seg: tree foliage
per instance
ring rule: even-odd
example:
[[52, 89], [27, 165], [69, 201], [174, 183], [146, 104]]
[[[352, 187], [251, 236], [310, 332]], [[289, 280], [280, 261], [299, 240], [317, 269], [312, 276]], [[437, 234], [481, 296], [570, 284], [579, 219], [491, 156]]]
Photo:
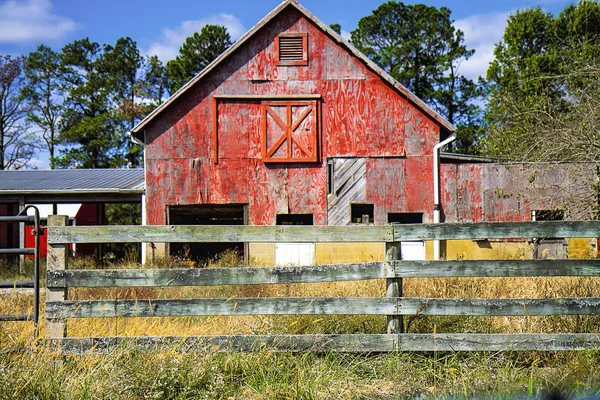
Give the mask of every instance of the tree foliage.
[[19, 169], [25, 167], [37, 150], [38, 143], [34, 135], [29, 131], [26, 119], [27, 111], [26, 104], [21, 95], [21, 91], [25, 85], [24, 77], [22, 71], [23, 57], [13, 57], [6, 55], [0, 57], [0, 170], [11, 169]]
[[59, 123], [63, 114], [64, 88], [61, 78], [60, 55], [47, 46], [41, 45], [36, 50], [27, 56], [23, 64], [23, 70], [27, 81], [22, 90], [23, 99], [27, 104], [27, 119], [41, 130], [41, 136], [49, 153], [50, 168], [54, 168], [56, 152], [56, 148], [60, 144], [59, 129]]
[[600, 113], [597, 109], [600, 99], [598, 84], [600, 76], [600, 5], [595, 2], [582, 2], [578, 5], [569, 5], [556, 17], [538, 8], [527, 9], [516, 13], [510, 17], [501, 43], [496, 46], [495, 59], [488, 70], [491, 92], [486, 117], [491, 127], [485, 144], [486, 153], [499, 159], [522, 161], [600, 161]]
[[66, 94], [63, 118], [61, 122], [61, 138], [67, 147], [61, 150], [62, 155], [58, 160], [61, 167], [100, 168], [129, 166], [134, 167], [141, 165], [142, 159], [141, 147], [130, 140], [126, 133], [161, 101], [164, 91], [164, 68], [156, 57], [151, 57], [146, 61], [133, 40], [129, 38], [119, 38], [114, 45], [102, 45], [85, 39], [76, 41], [64, 47], [61, 54], [61, 73]]
[[114, 79], [111, 74], [107, 64], [104, 51], [100, 45], [87, 39], [77, 40], [62, 49], [62, 71], [66, 86], [67, 95], [65, 105], [64, 117], [61, 123], [61, 135], [65, 143], [71, 146], [61, 151], [62, 155], [58, 161], [62, 167], [97, 168], [119, 167], [125, 164], [125, 156], [122, 151], [126, 139], [124, 133], [117, 129], [118, 123], [116, 112], [113, 106]]
[[358, 28], [351, 33], [352, 43], [361, 51], [417, 96], [429, 104], [449, 121], [459, 127], [460, 150], [472, 152], [476, 151], [480, 123], [479, 118], [481, 113], [476, 101], [481, 95], [481, 91], [474, 82], [460, 74], [459, 67], [461, 62], [470, 58], [475, 51], [465, 48], [463, 32], [454, 28], [450, 10], [445, 7], [438, 8], [421, 4], [407, 4], [390, 0], [377, 8], [371, 15], [364, 17], [359, 21]]
[[169, 89], [170, 93], [174, 93], [197, 74], [205, 68], [232, 44], [230, 36], [227, 30], [224, 26], [214, 25], [204, 25], [200, 33], [196, 32], [187, 38], [179, 50], [179, 54], [175, 59], [168, 62], [166, 66], [169, 79]]

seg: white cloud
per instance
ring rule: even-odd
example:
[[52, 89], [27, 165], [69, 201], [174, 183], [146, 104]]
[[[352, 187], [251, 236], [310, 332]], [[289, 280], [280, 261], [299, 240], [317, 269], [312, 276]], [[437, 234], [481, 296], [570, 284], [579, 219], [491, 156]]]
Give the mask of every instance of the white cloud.
[[347, 31], [343, 30], [341, 30], [341, 36], [344, 40], [349, 41], [350, 41], [351, 37], [351, 33]]
[[45, 159], [39, 158], [32, 158], [28, 163], [25, 168], [26, 169], [32, 169], [45, 170], [50, 169], [49, 161]]
[[221, 25], [226, 27], [233, 41], [237, 40], [246, 30], [238, 18], [230, 14], [226, 14], [222, 13], [217, 15], [197, 20], [193, 20], [183, 21], [177, 28], [171, 29], [167, 28], [163, 29], [163, 36], [160, 41], [155, 42], [150, 45], [146, 53], [152, 55], [156, 55], [161, 61], [165, 62], [176, 57], [179, 49], [187, 37], [191, 36], [195, 32], [199, 32], [204, 25], [211, 24]]
[[29, 42], [42, 39], [47, 41], [60, 39], [78, 28], [78, 24], [69, 18], [53, 14], [50, 0], [9, 0], [0, 3], [0, 43], [20, 43]]
[[495, 12], [497, 13], [482, 14], [474, 15], [455, 21], [454, 26], [464, 32], [465, 43], [468, 49], [475, 49], [475, 54], [468, 60], [463, 62], [460, 67], [459, 72], [469, 78], [476, 79], [480, 76], [485, 77], [489, 64], [494, 58], [493, 53], [495, 44], [501, 41], [507, 21], [510, 12]]

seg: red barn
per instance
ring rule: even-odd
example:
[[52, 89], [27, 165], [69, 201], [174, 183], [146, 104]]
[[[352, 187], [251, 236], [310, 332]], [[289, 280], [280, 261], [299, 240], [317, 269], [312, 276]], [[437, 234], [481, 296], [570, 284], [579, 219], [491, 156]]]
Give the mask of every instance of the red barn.
[[[135, 127], [131, 135], [145, 145], [146, 197], [147, 224], [238, 224], [261, 225], [290, 224], [341, 225], [360, 222], [380, 224], [434, 222], [434, 147], [453, 133], [453, 126], [294, 0], [285, 0], [223, 54]], [[449, 220], [484, 220], [482, 180], [469, 182], [469, 170], [480, 174], [485, 168], [459, 158], [442, 167], [442, 200], [450, 205]], [[382, 247], [361, 247], [354, 244], [348, 247], [283, 245], [272, 247], [254, 244], [249, 250], [251, 256], [281, 263], [317, 260], [328, 261], [335, 255], [339, 259], [357, 259], [343, 254], [363, 252], [363, 259], [373, 254], [383, 255]], [[188, 246], [190, 251], [206, 254], [222, 251], [222, 246]], [[528, 219], [523, 207], [518, 217], [510, 215], [509, 219]], [[462, 192], [470, 192], [466, 206], [461, 205]], [[171, 253], [184, 249], [172, 246]]]
[[145, 144], [147, 219], [148, 224], [185, 223], [246, 223], [252, 225], [299, 224], [338, 225], [367, 219], [377, 225], [404, 219], [431, 222], [433, 215], [432, 152], [435, 145], [453, 131], [454, 127], [294, 0], [288, 0], [278, 6], [215, 61], [133, 129], [132, 135]]

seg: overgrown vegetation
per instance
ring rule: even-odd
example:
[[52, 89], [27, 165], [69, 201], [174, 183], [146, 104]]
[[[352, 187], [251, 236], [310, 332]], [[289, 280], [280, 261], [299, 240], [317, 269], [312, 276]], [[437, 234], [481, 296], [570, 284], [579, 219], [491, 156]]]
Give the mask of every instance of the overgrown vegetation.
[[487, 397], [492, 393], [500, 393], [507, 397], [540, 397], [556, 390], [569, 397], [597, 394], [599, 353], [594, 351], [565, 354], [518, 353], [394, 354], [293, 354], [265, 352], [249, 354], [228, 353], [214, 354], [183, 354], [172, 351], [159, 351], [141, 355], [123, 348], [110, 355], [69, 357], [61, 359], [47, 349], [42, 348], [34, 353], [14, 353], [0, 351], [0, 384], [3, 389], [0, 393], [1, 399], [22, 398], [93, 399], [98, 398], [129, 399], [382, 399], [424, 397], [454, 398], [459, 397]]
[[[141, 354], [122, 347], [111, 354], [60, 357], [41, 342], [34, 341], [31, 323], [5, 323], [0, 325], [0, 398], [44, 398], [85, 399], [89, 398], [146, 399], [238, 398], [251, 399], [385, 399], [409, 397], [486, 397], [491, 395], [537, 397], [556, 390], [569, 397], [600, 394], [600, 353], [596, 351], [561, 352], [426, 353], [374, 354], [309, 353], [295, 354], [266, 351], [251, 354], [225, 353], [187, 354], [168, 349]], [[272, 333], [382, 333], [386, 330], [384, 317], [354, 316], [309, 316], [231, 317], [208, 317], [83, 319], [69, 321], [69, 336], [96, 336], [187, 335], [235, 333], [257, 334]], [[600, 290], [600, 280], [596, 278], [463, 278], [459, 279], [404, 279], [405, 296], [498, 298], [593, 296]], [[384, 281], [375, 280], [341, 283], [185, 288], [73, 289], [68, 292], [71, 299], [124, 298], [148, 299], [154, 298], [304, 296], [384, 296]], [[597, 316], [535, 317], [437, 317], [415, 316], [405, 320], [408, 332], [599, 332], [600, 321]], [[29, 311], [31, 307], [30, 295], [10, 292], [0, 295], [0, 313]], [[242, 265], [232, 253], [200, 267], [208, 268]], [[185, 260], [165, 259], [153, 267], [197, 268], [195, 264]], [[96, 268], [95, 262], [89, 259], [73, 259], [73, 268]], [[135, 264], [118, 263], [110, 268], [138, 268]]]

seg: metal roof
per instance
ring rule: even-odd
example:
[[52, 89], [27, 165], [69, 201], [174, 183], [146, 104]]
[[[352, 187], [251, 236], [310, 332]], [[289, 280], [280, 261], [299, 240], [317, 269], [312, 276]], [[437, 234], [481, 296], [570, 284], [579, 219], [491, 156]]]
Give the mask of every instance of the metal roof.
[[56, 169], [54, 170], [34, 170], [0, 171], [0, 194], [17, 193], [21, 194], [30, 193], [96, 193], [100, 192], [105, 193], [142, 193], [145, 185], [144, 169]]
[[193, 86], [240, 47], [251, 37], [286, 8], [292, 6], [327, 34], [339, 44], [365, 63], [369, 68], [402, 94], [418, 108], [422, 110], [441, 126], [451, 132], [455, 131], [456, 127], [448, 121], [386, 72], [328, 26], [321, 21], [295, 0], [285, 0], [275, 8], [224, 52], [193, 78], [184, 85], [168, 99], [150, 113], [135, 126], [129, 133], [130, 136], [138, 140], [143, 140], [142, 130], [146, 125], [184, 93]]
[[497, 161], [493, 159], [488, 157], [480, 156], [465, 154], [454, 153], [444, 152], [440, 152], [440, 159], [450, 161], [464, 162], [477, 163], [496, 163]]

